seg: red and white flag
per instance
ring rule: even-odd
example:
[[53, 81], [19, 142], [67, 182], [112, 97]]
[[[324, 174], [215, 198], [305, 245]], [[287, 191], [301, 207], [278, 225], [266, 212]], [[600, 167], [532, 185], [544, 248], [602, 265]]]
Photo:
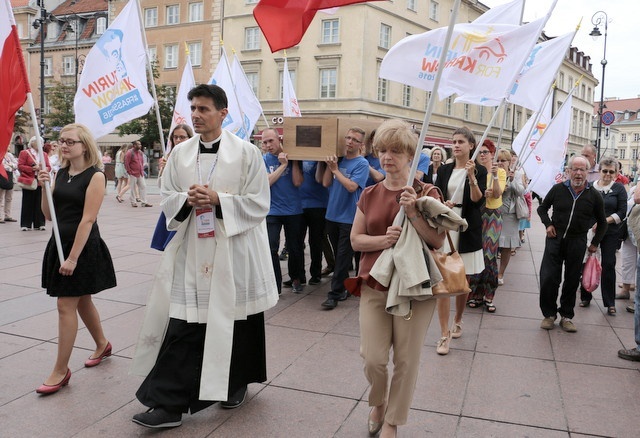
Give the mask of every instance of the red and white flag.
[[[0, 55], [0, 162], [5, 155], [12, 137], [16, 113], [24, 103], [30, 88], [20, 44], [15, 21], [9, 0], [0, 0], [0, 42], [2, 51]], [[0, 165], [0, 173], [6, 177], [4, 167]]]
[[540, 140], [535, 143], [534, 148], [534, 159], [530, 159], [525, 162], [523, 167], [531, 180], [528, 189], [544, 198], [553, 185], [563, 180], [563, 168], [568, 142], [572, 113], [572, 95], [570, 94], [558, 112], [550, 122]]
[[288, 117], [301, 117], [301, 113], [298, 102], [293, 85], [291, 81], [290, 74], [288, 68], [287, 58], [286, 57], [284, 62], [283, 77], [283, 116]]
[[253, 10], [254, 17], [266, 39], [272, 52], [292, 47], [298, 44], [312, 21], [316, 13], [320, 10], [353, 4], [366, 2], [366, 0], [310, 0], [306, 1], [296, 0], [260, 0]]

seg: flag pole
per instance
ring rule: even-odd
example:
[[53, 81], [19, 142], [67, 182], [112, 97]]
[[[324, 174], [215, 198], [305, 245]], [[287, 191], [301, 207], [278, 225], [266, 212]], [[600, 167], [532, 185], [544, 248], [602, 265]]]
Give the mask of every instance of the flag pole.
[[532, 123], [526, 136], [523, 144], [523, 148], [520, 154], [517, 161], [512, 168], [509, 169], [513, 171], [520, 170], [531, 154], [532, 150], [528, 151], [524, 154], [524, 148], [528, 145], [533, 133], [534, 128], [536, 127], [542, 116], [542, 112], [548, 103], [549, 100], [553, 94], [553, 88], [555, 88], [555, 82], [550, 90], [547, 94], [539, 109], [535, 114], [535, 118]]
[[[435, 94], [438, 90], [445, 65], [456, 21], [460, 6], [461, 0], [455, 0], [451, 13], [449, 24], [441, 53], [438, 62], [438, 66], [434, 82], [433, 90], [429, 99], [426, 112], [423, 121], [413, 160], [411, 165], [407, 182], [407, 186], [412, 186], [415, 176], [425, 138], [428, 131], [431, 117], [434, 110], [436, 101]], [[404, 218], [404, 208], [402, 205], [394, 220], [393, 225], [402, 225]]]
[[150, 60], [148, 54], [148, 45], [142, 16], [142, 12], [139, 0], [135, 0], [138, 10], [138, 14], [140, 23], [140, 27], [143, 39], [145, 50], [145, 56], [147, 60], [147, 65], [148, 71], [151, 87], [151, 89], [155, 104], [155, 110], [159, 132], [159, 137], [161, 145], [162, 150], [167, 154], [163, 131], [158, 100], [156, 90], [155, 81], [153, 76], [153, 72]]
[[[55, 208], [53, 200], [50, 181], [46, 181], [44, 185], [45, 194], [49, 207], [54, 237], [58, 254], [60, 265], [64, 263], [65, 258], [62, 248], [61, 241]], [[36, 134], [36, 140], [38, 148], [38, 153], [40, 166], [40, 170], [47, 170], [46, 167], [43, 149], [42, 139], [37, 121], [35, 107], [32, 94], [29, 90], [27, 94], [27, 99], [33, 127]]]

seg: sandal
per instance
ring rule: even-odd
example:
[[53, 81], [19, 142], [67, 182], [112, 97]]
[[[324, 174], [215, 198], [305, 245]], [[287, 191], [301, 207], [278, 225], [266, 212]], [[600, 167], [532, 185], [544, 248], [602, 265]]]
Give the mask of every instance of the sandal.
[[118, 195], [116, 195], [116, 198], [119, 203], [120, 203], [124, 202], [122, 198]]
[[466, 302], [468, 303], [466, 303], [469, 308], [475, 308], [479, 307], [479, 305], [478, 301], [474, 299], [471, 299]]
[[487, 312], [491, 313], [495, 313], [497, 309], [496, 308], [493, 304], [492, 301], [485, 301], [484, 304], [486, 308]]
[[608, 307], [607, 312], [609, 315], [614, 316], [615, 316], [616, 312], [616, 308], [612, 306], [613, 307]]
[[516, 249], [512, 249], [511, 252], [511, 256], [515, 256], [516, 254]]

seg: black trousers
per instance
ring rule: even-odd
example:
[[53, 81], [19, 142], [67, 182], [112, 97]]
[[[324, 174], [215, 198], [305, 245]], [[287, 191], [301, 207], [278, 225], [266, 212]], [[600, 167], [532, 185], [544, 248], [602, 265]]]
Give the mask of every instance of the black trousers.
[[302, 231], [304, 226], [303, 214], [298, 215], [269, 215], [266, 220], [268, 236], [272, 260], [278, 291], [280, 294], [282, 285], [282, 274], [278, 252], [280, 244], [280, 237], [282, 228], [284, 227], [285, 241], [289, 254], [287, 261], [288, 267], [289, 275], [292, 280], [303, 280], [305, 272], [304, 265], [304, 248]]
[[38, 186], [36, 190], [22, 190], [22, 200], [20, 220], [20, 226], [22, 227], [38, 229], [40, 227], [45, 225], [45, 219], [41, 209], [42, 187]]
[[309, 208], [303, 209], [304, 225], [302, 232], [302, 241], [308, 229], [308, 237], [310, 256], [311, 260], [309, 270], [311, 277], [321, 278], [323, 249], [323, 244], [325, 233], [325, 222], [326, 208]]
[[[199, 392], [206, 324], [188, 323], [183, 320], [171, 318], [155, 365], [136, 393], [136, 397], [144, 405], [151, 408], [161, 407], [172, 412], [185, 413], [189, 411], [193, 414], [217, 402], [199, 399]], [[228, 397], [248, 383], [261, 382], [266, 381], [266, 361], [264, 313], [249, 315], [247, 320], [235, 321], [230, 371]]]
[[[540, 270], [540, 307], [544, 317], [554, 317], [559, 313], [562, 317], [573, 318], [577, 291], [580, 281], [583, 260], [586, 249], [586, 235], [575, 238], [546, 238], [544, 252]], [[564, 263], [564, 280], [560, 300], [560, 307], [557, 306], [558, 293], [562, 279], [562, 267]]]
[[326, 225], [327, 233], [332, 246], [335, 252], [335, 263], [333, 276], [331, 282], [331, 289], [328, 294], [328, 298], [338, 299], [344, 291], [344, 280], [349, 277], [349, 272], [354, 254], [350, 240], [350, 236], [352, 224], [339, 223], [327, 220]]

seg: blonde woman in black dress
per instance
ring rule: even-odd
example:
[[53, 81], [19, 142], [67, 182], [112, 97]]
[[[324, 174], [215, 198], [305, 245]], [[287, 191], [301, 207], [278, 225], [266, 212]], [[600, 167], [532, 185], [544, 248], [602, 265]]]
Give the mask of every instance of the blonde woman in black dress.
[[[94, 367], [112, 353], [112, 348], [103, 331], [98, 312], [92, 300], [91, 295], [116, 285], [115, 273], [110, 253], [100, 235], [97, 223], [97, 216], [105, 194], [106, 184], [100, 153], [93, 137], [85, 126], [78, 124], [64, 126], [60, 133], [61, 166], [52, 185], [53, 197], [65, 260], [60, 264], [54, 238], [50, 239], [45, 252], [42, 271], [42, 285], [50, 296], [56, 297], [59, 317], [59, 334], [57, 358], [52, 372], [36, 391], [43, 395], [55, 393], [68, 384], [71, 374], [68, 364], [73, 349], [78, 327], [78, 314], [84, 323], [96, 344], [95, 350], [85, 362], [85, 367]], [[51, 220], [51, 210], [46, 197], [42, 198], [42, 210], [47, 220]], [[49, 172], [39, 171], [38, 178], [41, 185], [50, 180]]]

